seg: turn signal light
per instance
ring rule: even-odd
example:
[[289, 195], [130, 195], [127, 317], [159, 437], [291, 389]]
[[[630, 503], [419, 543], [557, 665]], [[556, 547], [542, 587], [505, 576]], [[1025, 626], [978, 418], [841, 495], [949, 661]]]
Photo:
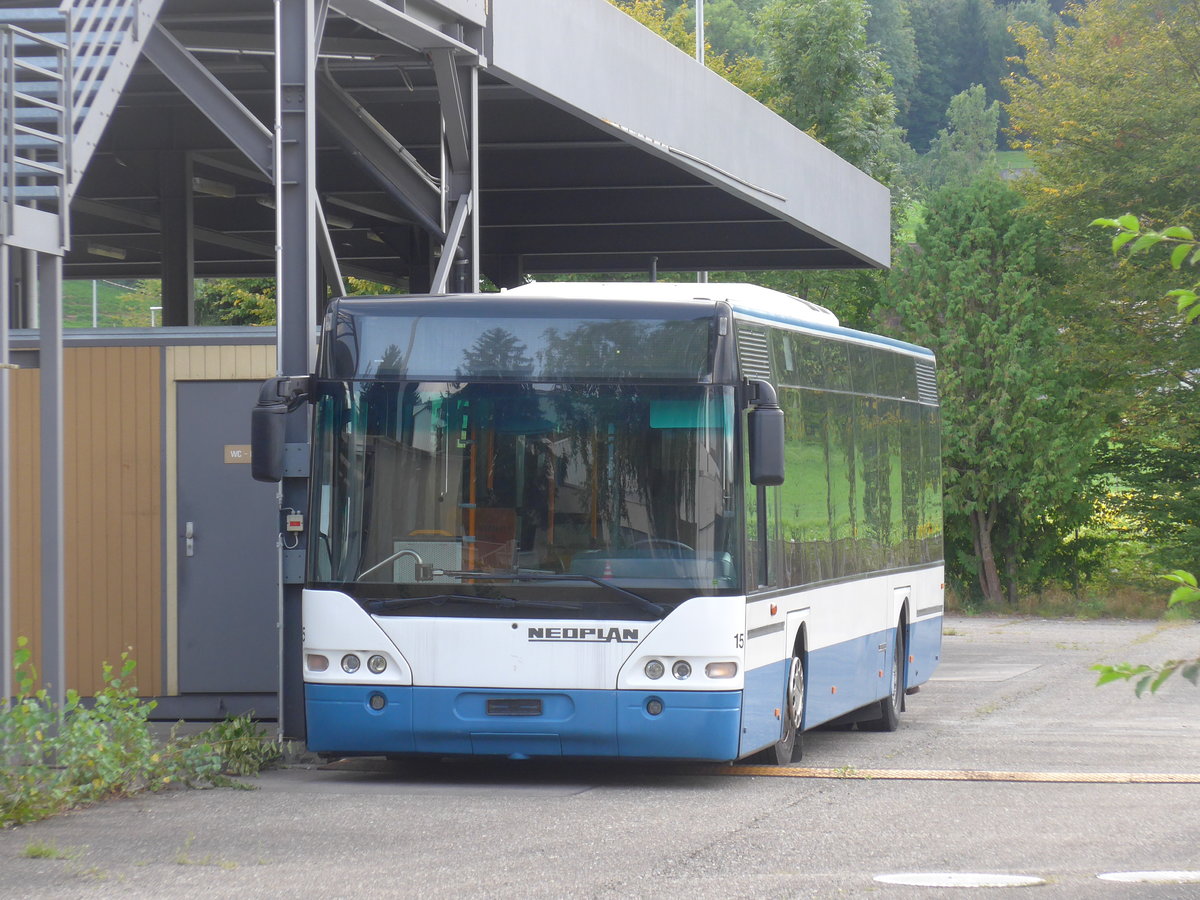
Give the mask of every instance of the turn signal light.
[[726, 662], [716, 662], [708, 663], [705, 668], [705, 673], [709, 678], [718, 679], [724, 679], [736, 677], [738, 667], [736, 662], [728, 661]]
[[318, 654], [307, 654], [306, 659], [306, 663], [309, 670], [315, 672], [322, 672], [327, 670], [330, 662], [326, 656]]

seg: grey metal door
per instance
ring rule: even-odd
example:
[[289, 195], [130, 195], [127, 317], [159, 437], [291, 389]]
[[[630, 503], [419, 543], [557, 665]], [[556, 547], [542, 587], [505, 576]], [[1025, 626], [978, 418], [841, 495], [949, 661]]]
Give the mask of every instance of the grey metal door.
[[271, 693], [278, 688], [278, 639], [277, 538], [279, 522], [275, 485], [253, 481], [248, 463], [250, 411], [258, 396], [259, 382], [182, 382], [178, 384], [178, 592], [179, 686], [181, 693]]

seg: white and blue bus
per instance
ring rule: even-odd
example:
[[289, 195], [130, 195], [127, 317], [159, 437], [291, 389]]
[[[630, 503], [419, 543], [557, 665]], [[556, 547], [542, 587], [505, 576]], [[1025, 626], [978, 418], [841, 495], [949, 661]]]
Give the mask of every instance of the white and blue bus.
[[303, 610], [303, 669], [308, 748], [323, 754], [548, 756], [789, 761], [800, 757], [804, 730], [835, 721], [893, 731], [907, 694], [931, 676], [940, 656], [943, 592], [939, 419], [933, 355], [913, 345], [840, 327], [833, 313], [801, 300], [749, 284], [550, 284], [477, 295], [344, 298], [332, 301], [324, 320], [315, 375], [269, 380], [254, 416], [255, 477], [279, 479], [282, 412], [307, 400], [312, 405], [311, 484]]

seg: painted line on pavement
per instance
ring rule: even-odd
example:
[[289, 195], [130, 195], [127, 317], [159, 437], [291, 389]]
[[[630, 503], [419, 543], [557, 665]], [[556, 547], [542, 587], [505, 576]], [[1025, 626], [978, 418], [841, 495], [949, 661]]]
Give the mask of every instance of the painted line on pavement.
[[812, 767], [735, 765], [703, 767], [699, 774], [713, 774], [843, 780], [897, 780], [1050, 783], [1159, 784], [1200, 784], [1200, 774], [1186, 773], [1042, 772], [959, 770], [908, 770], [841, 768], [816, 768]]

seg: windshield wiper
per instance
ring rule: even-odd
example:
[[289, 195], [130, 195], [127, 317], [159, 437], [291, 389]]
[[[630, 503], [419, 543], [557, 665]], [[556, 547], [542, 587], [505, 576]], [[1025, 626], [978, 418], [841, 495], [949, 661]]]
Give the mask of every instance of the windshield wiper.
[[578, 581], [589, 582], [610, 590], [632, 600], [643, 609], [660, 617], [665, 616], [666, 611], [663, 607], [643, 596], [596, 577], [579, 574], [558, 574], [542, 572], [522, 572], [500, 573], [447, 570], [434, 568], [428, 571], [431, 577], [446, 577], [519, 581]]
[[440, 594], [427, 596], [375, 600], [371, 601], [372, 612], [381, 612], [421, 605], [427, 603], [438, 605], [448, 602], [458, 602], [509, 608], [514, 608], [519, 606], [552, 609], [565, 609], [578, 610], [583, 608], [577, 604], [559, 603], [550, 601], [530, 600], [522, 600], [514, 598], [477, 596], [462, 594]]

